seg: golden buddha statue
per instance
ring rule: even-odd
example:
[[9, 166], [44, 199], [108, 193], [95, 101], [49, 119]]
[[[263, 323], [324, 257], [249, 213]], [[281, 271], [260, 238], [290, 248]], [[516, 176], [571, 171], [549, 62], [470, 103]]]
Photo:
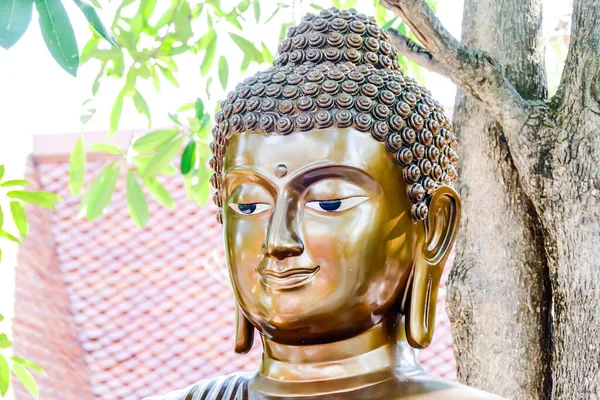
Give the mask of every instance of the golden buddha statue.
[[460, 219], [460, 200], [452, 185], [456, 178], [456, 139], [439, 103], [431, 99], [429, 91], [404, 75], [388, 37], [371, 19], [353, 10], [332, 9], [306, 15], [298, 25], [289, 29], [272, 67], [245, 80], [228, 95], [216, 117], [211, 165], [215, 172], [210, 181], [216, 191], [213, 198], [219, 209], [217, 217], [223, 225], [228, 266], [237, 304], [235, 352], [245, 353], [252, 347], [254, 328], [260, 332], [264, 350], [260, 371], [205, 380], [184, 389], [151, 400], [230, 399], [495, 399], [499, 397], [427, 374], [417, 363], [413, 348], [425, 348], [432, 340], [438, 287], [445, 263], [454, 242]]

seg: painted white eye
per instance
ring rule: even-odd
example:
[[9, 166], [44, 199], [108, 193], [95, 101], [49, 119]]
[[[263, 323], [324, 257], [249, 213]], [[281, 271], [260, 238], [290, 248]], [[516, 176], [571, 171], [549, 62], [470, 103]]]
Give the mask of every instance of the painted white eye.
[[369, 198], [365, 196], [357, 196], [343, 199], [323, 200], [318, 200], [307, 202], [305, 206], [314, 210], [324, 212], [341, 212], [356, 206], [362, 203]]
[[246, 215], [254, 215], [259, 214], [272, 208], [270, 205], [265, 203], [250, 203], [240, 204], [230, 203], [229, 205], [233, 210], [239, 214]]

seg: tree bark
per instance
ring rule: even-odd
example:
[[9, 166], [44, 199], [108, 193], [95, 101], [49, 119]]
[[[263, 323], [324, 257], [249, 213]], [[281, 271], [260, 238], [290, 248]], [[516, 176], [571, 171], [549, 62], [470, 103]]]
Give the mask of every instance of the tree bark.
[[[461, 148], [460, 182], [458, 188], [463, 204], [463, 220], [457, 243], [457, 255], [454, 268], [449, 278], [448, 305], [458, 369], [458, 378], [465, 383], [513, 399], [548, 399], [551, 389], [551, 381], [549, 377], [550, 345], [549, 316], [549, 282], [539, 218], [532, 203], [524, 191], [506, 138], [505, 129], [515, 130], [519, 127], [504, 127], [494, 120], [479, 102], [461, 90], [457, 95], [454, 118], [455, 129]], [[504, 72], [509, 81], [525, 99], [545, 99], [547, 93], [544, 66], [544, 48], [541, 27], [542, 0], [466, 0], [464, 4], [462, 43], [486, 51], [504, 66]]]
[[600, 0], [575, 0], [572, 21], [571, 41], [560, 87], [551, 109], [557, 124], [556, 136], [548, 152], [549, 164], [546, 168], [544, 190], [540, 205], [540, 209], [548, 239], [547, 249], [553, 295], [553, 327], [554, 335], [553, 358], [553, 370], [556, 398], [565, 399], [600, 398], [600, 150]]
[[544, 51], [541, 28], [542, 0], [465, 0], [462, 43], [452, 38], [422, 0], [381, 0], [383, 5], [397, 11], [425, 46], [421, 48], [395, 32], [390, 32], [401, 52], [417, 62], [450, 78], [462, 89], [457, 96], [454, 121], [462, 157], [459, 173], [459, 187], [464, 209], [455, 265], [450, 277], [448, 296], [448, 311], [452, 324], [459, 379], [465, 383], [513, 399], [600, 399], [600, 157], [600, 0], [575, 0], [570, 47], [558, 94], [548, 102], [544, 64]]

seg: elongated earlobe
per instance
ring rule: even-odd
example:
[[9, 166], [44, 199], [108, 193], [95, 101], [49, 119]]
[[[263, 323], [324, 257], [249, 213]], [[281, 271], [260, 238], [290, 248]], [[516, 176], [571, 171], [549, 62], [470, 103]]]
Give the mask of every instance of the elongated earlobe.
[[254, 339], [254, 327], [248, 320], [240, 309], [240, 308], [236, 301], [236, 315], [235, 334], [235, 338], [234, 351], [239, 354], [244, 354], [248, 353], [251, 349], [253, 345]]
[[428, 266], [424, 265], [415, 265], [415, 271], [410, 291], [411, 292], [409, 302], [405, 307], [406, 317], [406, 334], [407, 340], [413, 348], [426, 348], [431, 342], [434, 330], [438, 289], [441, 276], [441, 268], [439, 273], [430, 272]]
[[406, 299], [407, 303], [403, 308], [406, 314], [406, 334], [409, 344], [415, 348], [426, 348], [431, 342], [434, 330], [438, 289], [445, 264], [454, 243], [458, 229], [461, 209], [460, 200], [457, 193], [451, 187], [443, 186], [436, 190], [430, 201], [428, 218], [424, 221], [426, 239], [421, 254], [416, 255], [409, 285], [409, 294]]

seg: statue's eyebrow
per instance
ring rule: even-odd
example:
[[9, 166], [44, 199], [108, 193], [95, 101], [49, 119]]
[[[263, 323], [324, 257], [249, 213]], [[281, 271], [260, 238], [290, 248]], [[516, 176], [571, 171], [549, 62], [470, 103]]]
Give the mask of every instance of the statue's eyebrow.
[[309, 187], [315, 183], [324, 179], [334, 179], [349, 180], [353, 183], [356, 183], [365, 188], [370, 188], [375, 189], [379, 184], [370, 174], [362, 169], [352, 165], [336, 163], [320, 163], [320, 165], [314, 165], [294, 172], [290, 176], [288, 185], [296, 190], [301, 191]]
[[276, 193], [276, 184], [256, 168], [245, 166], [235, 166], [225, 171], [223, 178], [223, 187], [227, 188], [227, 192], [231, 192], [231, 185], [234, 185], [237, 179], [244, 177], [249, 178], [250, 182], [257, 184], [264, 188], [274, 196]]

